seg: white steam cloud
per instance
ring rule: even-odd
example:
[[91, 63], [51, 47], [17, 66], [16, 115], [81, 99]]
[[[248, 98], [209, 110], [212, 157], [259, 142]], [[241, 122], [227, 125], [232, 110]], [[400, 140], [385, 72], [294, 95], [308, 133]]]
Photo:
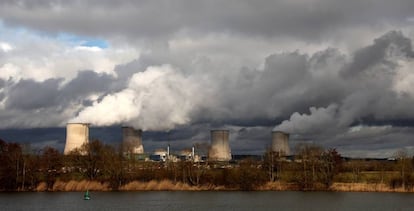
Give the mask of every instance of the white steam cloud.
[[171, 129], [178, 125], [188, 124], [191, 120], [189, 115], [198, 104], [197, 92], [197, 86], [190, 80], [181, 74], [170, 65], [162, 65], [160, 66], [150, 66], [145, 71], [136, 73], [132, 76], [127, 88], [115, 93], [104, 96], [102, 100], [98, 100], [94, 101], [92, 106], [88, 107], [81, 111], [77, 117], [71, 120], [71, 122], [89, 122], [95, 125], [100, 126], [119, 124], [126, 124], [147, 130], [166, 130]]
[[330, 129], [337, 128], [339, 123], [338, 118], [338, 107], [335, 103], [325, 108], [320, 108], [310, 107], [310, 114], [300, 114], [296, 112], [292, 114], [289, 120], [285, 120], [279, 125], [274, 128], [274, 131], [282, 131], [290, 133], [301, 134], [306, 134], [321, 133], [325, 132]]

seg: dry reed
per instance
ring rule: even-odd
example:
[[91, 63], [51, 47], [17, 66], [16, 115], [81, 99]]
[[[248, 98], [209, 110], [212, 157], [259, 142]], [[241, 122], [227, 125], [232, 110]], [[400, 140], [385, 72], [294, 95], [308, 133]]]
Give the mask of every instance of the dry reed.
[[256, 190], [264, 190], [281, 191], [294, 190], [298, 190], [298, 187], [292, 184], [284, 182], [276, 181], [274, 182], [268, 182], [265, 184], [256, 188]]
[[335, 183], [331, 186], [330, 190], [335, 191], [341, 191], [362, 192], [412, 192], [410, 191], [405, 190], [402, 188], [392, 188], [385, 184], [381, 183], [377, 184], [373, 183]]
[[119, 190], [128, 191], [187, 191], [208, 190], [213, 190], [214, 187], [206, 186], [191, 186], [187, 184], [179, 182], [175, 182], [175, 183], [169, 180], [162, 180], [160, 181], [152, 180], [148, 182], [146, 182], [132, 181], [120, 187]]
[[46, 191], [47, 191], [48, 187], [47, 189], [47, 183], [45, 182], [40, 182], [35, 189], [35, 191], [41, 192]]
[[[148, 182], [132, 181], [120, 187], [119, 190], [124, 191], [194, 191], [211, 190], [215, 191], [232, 190], [223, 186], [208, 185], [200, 186], [191, 186], [185, 183], [179, 182], [173, 182], [170, 180], [160, 180], [162, 181], [152, 180]], [[83, 191], [87, 190], [96, 191], [112, 191], [108, 183], [103, 183], [96, 181], [90, 181], [86, 180], [78, 181], [72, 180], [65, 182], [66, 181], [57, 180], [51, 189], [48, 189], [47, 184], [44, 182], [39, 183], [35, 189], [37, 191]], [[413, 192], [413, 190], [405, 190], [402, 188], [396, 188], [394, 189], [385, 184], [363, 183], [335, 183], [330, 187], [329, 191], [360, 192]], [[269, 182], [255, 189], [259, 191], [268, 191], [266, 190], [278, 191], [299, 190], [299, 188], [293, 184], [278, 181], [274, 182]]]
[[54, 184], [52, 188], [52, 191], [84, 191], [88, 190], [97, 191], [110, 191], [109, 184], [107, 183], [103, 183], [96, 181], [91, 181], [85, 180], [79, 181], [71, 180], [67, 182], [62, 181], [58, 180]]

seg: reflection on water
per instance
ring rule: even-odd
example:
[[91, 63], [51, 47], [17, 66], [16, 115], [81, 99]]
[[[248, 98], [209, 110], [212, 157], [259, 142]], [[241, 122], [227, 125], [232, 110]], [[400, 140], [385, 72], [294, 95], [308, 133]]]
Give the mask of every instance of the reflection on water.
[[406, 193], [360, 193], [338, 192], [229, 192], [180, 192], [157, 191], [153, 192], [91, 192], [91, 200], [87, 201], [83, 200], [83, 192], [77, 192], [31, 193], [0, 193], [0, 210], [102, 210], [210, 210], [311, 210], [414, 210], [414, 194]]

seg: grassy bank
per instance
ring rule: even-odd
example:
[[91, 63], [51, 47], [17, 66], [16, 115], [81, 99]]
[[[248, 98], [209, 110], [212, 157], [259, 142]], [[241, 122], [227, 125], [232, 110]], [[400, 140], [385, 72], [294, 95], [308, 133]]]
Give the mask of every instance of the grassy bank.
[[[187, 184], [179, 182], [175, 183], [169, 180], [155, 181], [157, 180], [152, 180], [148, 182], [133, 181], [119, 187], [116, 191], [192, 191], [213, 190], [230, 190], [222, 186], [216, 186], [212, 185], [208, 186], [191, 186]], [[114, 189], [111, 189], [109, 183], [100, 182], [96, 181], [89, 181], [85, 180], [79, 181], [72, 180], [68, 181], [63, 181], [57, 180], [51, 188], [47, 188], [47, 184], [44, 182], [39, 183], [35, 190], [39, 192], [48, 191], [56, 192], [63, 191], [84, 191], [88, 190], [95, 191], [115, 191]]]
[[[241, 189], [235, 188], [227, 188], [223, 186], [207, 185], [209, 186], [191, 186], [187, 184], [179, 182], [175, 183], [169, 180], [162, 180], [160, 181], [152, 180], [147, 182], [133, 181], [121, 186], [116, 191], [219, 191], [228, 190], [232, 191]], [[88, 190], [93, 191], [115, 191], [109, 187], [109, 184], [96, 181], [89, 181], [85, 180], [79, 181], [72, 180], [67, 182], [61, 181], [56, 181], [52, 187], [48, 189], [45, 182], [41, 182], [35, 190], [40, 192], [47, 191], [54, 191], [58, 192], [63, 191], [84, 191]], [[355, 183], [333, 183], [329, 189], [322, 190], [325, 191], [348, 192], [414, 192], [414, 190], [405, 190], [402, 188], [392, 188], [385, 184]], [[299, 191], [300, 187], [292, 183], [280, 182], [269, 182], [265, 184], [255, 188], [254, 191]]]

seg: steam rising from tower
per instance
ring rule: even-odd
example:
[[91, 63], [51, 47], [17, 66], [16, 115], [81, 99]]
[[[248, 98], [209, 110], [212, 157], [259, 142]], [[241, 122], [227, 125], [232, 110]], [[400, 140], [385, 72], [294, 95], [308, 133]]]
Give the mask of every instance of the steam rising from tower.
[[279, 131], [272, 131], [272, 151], [275, 152], [279, 153], [281, 155], [290, 155], [290, 149], [288, 143], [289, 139], [289, 135], [290, 134]]
[[124, 149], [124, 151], [136, 154], [140, 154], [144, 153], [144, 149], [142, 143], [142, 130], [137, 130], [132, 127], [122, 127]]
[[84, 144], [89, 142], [89, 124], [85, 123], [69, 123], [68, 122], [66, 132], [67, 130], [66, 139], [66, 143], [65, 147], [64, 152], [65, 155], [69, 154], [72, 151], [77, 148], [79, 148]]
[[212, 130], [211, 133], [211, 145], [209, 151], [209, 160], [214, 161], [230, 161], [231, 159], [231, 151], [229, 145], [229, 131], [227, 130]]

